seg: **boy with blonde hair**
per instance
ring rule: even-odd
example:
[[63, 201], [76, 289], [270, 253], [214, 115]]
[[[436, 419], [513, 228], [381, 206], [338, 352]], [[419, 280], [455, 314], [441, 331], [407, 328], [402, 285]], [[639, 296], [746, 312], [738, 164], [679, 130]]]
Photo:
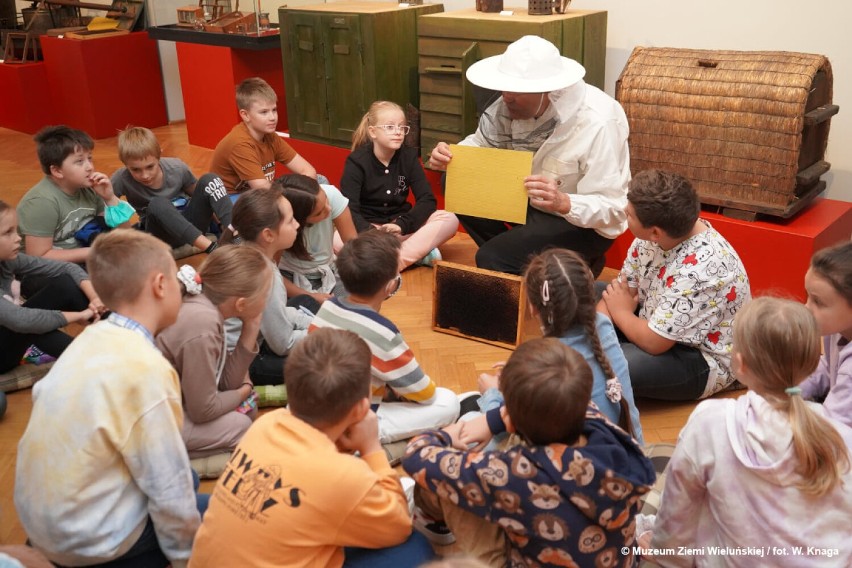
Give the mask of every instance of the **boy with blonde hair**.
[[161, 157], [161, 148], [156, 136], [150, 129], [141, 127], [129, 127], [118, 135], [118, 155], [125, 167], [118, 169], [112, 176], [112, 182], [116, 195], [125, 197], [136, 210], [139, 216], [139, 227], [167, 243], [174, 248], [189, 244], [207, 253], [212, 252], [216, 245], [204, 234], [215, 217], [224, 228], [231, 223], [232, 205], [228, 198], [224, 183], [216, 174], [208, 173], [197, 179], [187, 164], [177, 158]]
[[297, 344], [287, 359], [285, 374], [290, 406], [264, 415], [253, 424], [235, 450], [214, 491], [209, 508], [196, 539], [191, 562], [192, 567], [221, 566], [223, 557], [231, 564], [262, 568], [279, 566], [304, 567], [377, 566], [418, 566], [433, 555], [427, 542], [418, 534], [412, 535], [410, 514], [398, 474], [391, 468], [379, 444], [377, 418], [370, 408], [370, 350], [362, 340], [349, 331], [322, 329]]
[[280, 162], [293, 172], [316, 178], [316, 169], [300, 155], [276, 133], [278, 118], [276, 93], [266, 81], [257, 76], [243, 81], [236, 87], [236, 99], [241, 121], [219, 143], [214, 151], [211, 170], [221, 176], [229, 194], [233, 196], [248, 189], [269, 187], [275, 176], [276, 162]]
[[139, 231], [117, 230], [96, 239], [87, 266], [93, 286], [112, 313], [108, 318], [86, 328], [58, 359], [49, 373], [33, 389], [33, 407], [30, 421], [18, 447], [15, 487], [16, 510], [32, 545], [54, 563], [69, 566], [91, 566], [109, 562], [111, 566], [185, 567], [200, 520], [189, 461], [180, 433], [183, 418], [178, 374], [154, 346], [153, 336], [175, 321], [182, 300], [174, 261], [166, 244]]
[[79, 240], [77, 233], [88, 224], [101, 218], [101, 228], [123, 226], [128, 226], [134, 210], [127, 202], [120, 201], [115, 194], [109, 177], [93, 169], [92, 154], [94, 142], [88, 133], [62, 125], [46, 127], [35, 135], [38, 158], [45, 177], [26, 193], [17, 206], [20, 233], [24, 239], [24, 252], [29, 255], [83, 264], [88, 257], [90, 249]]

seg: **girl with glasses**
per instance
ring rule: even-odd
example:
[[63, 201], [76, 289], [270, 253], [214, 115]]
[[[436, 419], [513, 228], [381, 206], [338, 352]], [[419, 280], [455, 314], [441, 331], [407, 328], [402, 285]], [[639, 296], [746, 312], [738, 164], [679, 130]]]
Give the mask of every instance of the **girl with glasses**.
[[[404, 145], [404, 139], [410, 130], [401, 107], [390, 101], [377, 101], [372, 104], [353, 135], [352, 153], [347, 159], [341, 180], [341, 191], [349, 200], [349, 207], [358, 232], [377, 229], [397, 236], [401, 242], [399, 271], [413, 264], [429, 266], [442, 258], [437, 247], [455, 235], [459, 221], [453, 213], [437, 209], [437, 203], [419, 160], [417, 148]], [[412, 191], [414, 196], [413, 206], [407, 198]]]

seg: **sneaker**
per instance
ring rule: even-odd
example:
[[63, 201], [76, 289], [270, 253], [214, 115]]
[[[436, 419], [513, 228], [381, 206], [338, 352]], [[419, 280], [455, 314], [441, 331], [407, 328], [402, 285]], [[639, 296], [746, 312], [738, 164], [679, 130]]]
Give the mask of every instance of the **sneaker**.
[[460, 407], [459, 418], [470, 412], [481, 412], [481, 410], [478, 403], [482, 395], [477, 391], [471, 391], [458, 395]]
[[434, 248], [425, 256], [416, 262], [415, 261], [415, 265], [421, 266], [432, 267], [437, 262], [442, 260], [441, 254], [438, 248]]
[[455, 543], [456, 539], [454, 535], [445, 522], [433, 519], [424, 513], [419, 507], [414, 507], [413, 524], [415, 529], [428, 539], [432, 543], [440, 545], [449, 545]]

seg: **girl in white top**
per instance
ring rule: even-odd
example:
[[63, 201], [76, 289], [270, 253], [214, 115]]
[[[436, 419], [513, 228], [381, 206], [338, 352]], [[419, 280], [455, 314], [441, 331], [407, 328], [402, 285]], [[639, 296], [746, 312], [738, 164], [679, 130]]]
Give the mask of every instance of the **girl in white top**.
[[[662, 566], [852, 566], [852, 548], [848, 544], [849, 513], [852, 509], [852, 476], [848, 451], [852, 444], [852, 429], [826, 416], [822, 406], [803, 400], [798, 384], [816, 368], [820, 358], [819, 330], [812, 314], [800, 303], [762, 296], [746, 305], [735, 317], [732, 367], [739, 381], [750, 389], [740, 398], [701, 401], [684, 427], [667, 470], [666, 484], [652, 533], [641, 534], [639, 543], [657, 552], [652, 559]], [[691, 550], [678, 552], [680, 545], [688, 545]], [[772, 559], [760, 558], [769, 551]]]
[[345, 243], [358, 236], [349, 207], [349, 201], [334, 185], [320, 184], [314, 179], [300, 174], [288, 174], [277, 179], [273, 186], [279, 188], [292, 207], [294, 217], [299, 224], [296, 239], [292, 246], [283, 252], [278, 266], [285, 278], [284, 284], [290, 297], [306, 293], [320, 303], [331, 296], [342, 297], [346, 295], [345, 289], [337, 277], [333, 247], [336, 232], [340, 242]]

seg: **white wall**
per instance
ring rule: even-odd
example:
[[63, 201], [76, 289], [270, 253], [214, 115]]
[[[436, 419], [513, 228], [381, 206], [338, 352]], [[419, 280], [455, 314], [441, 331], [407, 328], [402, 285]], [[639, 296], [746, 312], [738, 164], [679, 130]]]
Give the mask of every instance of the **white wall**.
[[[711, 0], [701, 2], [689, 0], [574, 0], [570, 8], [608, 10], [608, 21], [606, 91], [613, 95], [615, 82], [634, 47], [644, 46], [747, 50], [782, 50], [824, 54], [831, 60], [834, 74], [834, 103], [840, 105], [840, 113], [833, 118], [826, 159], [832, 164], [831, 170], [822, 177], [828, 184], [827, 197], [852, 202], [852, 42], [849, 24], [852, 20], [852, 3], [838, 0], [812, 0], [808, 2], [789, 0]], [[174, 61], [164, 56], [163, 63], [170, 117], [174, 121], [183, 117], [183, 110], [171, 108], [175, 92], [181, 92]], [[173, 23], [175, 7], [191, 3], [186, 0], [148, 0], [159, 24]], [[444, 0], [445, 11], [472, 7], [475, 0]], [[526, 10], [527, 3], [515, 0], [504, 0], [506, 9]], [[277, 21], [277, 6], [268, 1], [263, 5]], [[172, 15], [171, 20], [159, 19], [170, 10]]]

